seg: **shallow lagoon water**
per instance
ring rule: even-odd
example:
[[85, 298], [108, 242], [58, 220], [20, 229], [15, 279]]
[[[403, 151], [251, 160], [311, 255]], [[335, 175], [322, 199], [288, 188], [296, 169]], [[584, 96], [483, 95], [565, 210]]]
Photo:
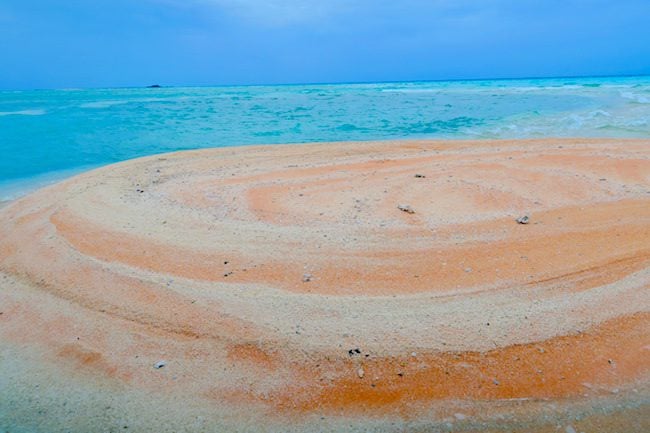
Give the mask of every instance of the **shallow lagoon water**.
[[261, 144], [425, 138], [463, 139], [597, 136], [614, 137], [650, 137], [650, 77], [578, 78], [352, 84], [172, 88], [143, 88], [0, 91], [0, 201], [14, 198], [32, 189], [89, 168], [146, 155], [186, 149]]

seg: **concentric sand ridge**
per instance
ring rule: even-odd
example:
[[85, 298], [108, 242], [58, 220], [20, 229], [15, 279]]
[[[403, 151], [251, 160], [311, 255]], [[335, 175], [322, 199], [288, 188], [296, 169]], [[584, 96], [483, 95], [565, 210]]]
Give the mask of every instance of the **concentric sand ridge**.
[[[391, 430], [403, 428], [450, 431], [556, 431], [557, 426], [578, 431], [641, 431], [649, 428], [650, 310], [650, 140], [549, 139], [508, 141], [408, 141], [231, 148], [175, 153], [133, 160], [98, 169], [37, 192], [0, 209], [0, 335], [3, 345], [0, 367], [8, 373], [1, 392], [0, 421], [19, 417], [21, 402], [34, 397], [50, 415], [32, 418], [43, 430], [133, 428], [139, 431], [254, 430]], [[530, 216], [528, 225], [515, 222], [522, 215]], [[69, 414], [76, 408], [87, 414], [81, 418]]]

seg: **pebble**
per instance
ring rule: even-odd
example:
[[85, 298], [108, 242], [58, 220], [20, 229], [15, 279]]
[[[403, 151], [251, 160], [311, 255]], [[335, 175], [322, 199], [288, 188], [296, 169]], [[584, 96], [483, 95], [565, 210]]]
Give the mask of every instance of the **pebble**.
[[364, 370], [362, 369], [364, 368], [360, 368], [357, 370], [357, 374], [359, 378], [363, 378], [365, 374]]
[[154, 368], [156, 369], [160, 369], [164, 367], [166, 365], [166, 361], [162, 360], [160, 361], [159, 361], [154, 364]]
[[427, 176], [420, 174], [415, 174], [415, 176], [413, 177], [418, 178], [424, 178]]
[[400, 204], [397, 207], [398, 209], [402, 211], [410, 214], [414, 214], [415, 212], [413, 208], [410, 205]]
[[529, 216], [525, 215], [516, 219], [516, 222], [520, 224], [528, 224], [530, 219]]
[[304, 282], [310, 282], [312, 280], [313, 276], [310, 274], [304, 274], [302, 280]]

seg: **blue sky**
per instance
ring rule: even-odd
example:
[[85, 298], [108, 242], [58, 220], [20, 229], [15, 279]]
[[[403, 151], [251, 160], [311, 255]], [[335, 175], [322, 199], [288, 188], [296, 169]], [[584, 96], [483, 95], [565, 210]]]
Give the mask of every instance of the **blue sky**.
[[0, 88], [41, 88], [164, 85], [198, 85], [421, 80], [502, 77], [650, 74], [650, 0], [394, 0], [390, 1], [346, 0], [0, 0]]

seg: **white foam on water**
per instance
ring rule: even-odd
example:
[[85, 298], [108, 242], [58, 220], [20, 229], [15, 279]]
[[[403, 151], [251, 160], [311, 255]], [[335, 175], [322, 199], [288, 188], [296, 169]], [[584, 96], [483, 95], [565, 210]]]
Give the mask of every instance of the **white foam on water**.
[[[113, 106], [123, 105], [135, 103], [162, 102], [171, 102], [204, 99], [212, 97], [213, 96], [203, 97], [176, 96], [178, 97], [156, 98], [134, 98], [126, 100], [102, 100], [83, 103], [78, 106], [81, 108], [95, 108], [93, 109], [109, 108]], [[223, 97], [229, 97], [227, 94]]]
[[30, 110], [24, 110], [5, 112], [0, 112], [0, 116], [20, 115], [27, 116], [40, 116], [46, 114], [46, 110], [40, 109], [32, 109]]
[[381, 89], [380, 92], [385, 93], [395, 93], [416, 94], [432, 94], [441, 93], [446, 90], [449, 91], [449, 89], [409, 89], [406, 88], [402, 89]]
[[648, 97], [631, 92], [621, 92], [620, 94], [622, 98], [628, 99], [640, 104], [650, 104], [650, 97]]

